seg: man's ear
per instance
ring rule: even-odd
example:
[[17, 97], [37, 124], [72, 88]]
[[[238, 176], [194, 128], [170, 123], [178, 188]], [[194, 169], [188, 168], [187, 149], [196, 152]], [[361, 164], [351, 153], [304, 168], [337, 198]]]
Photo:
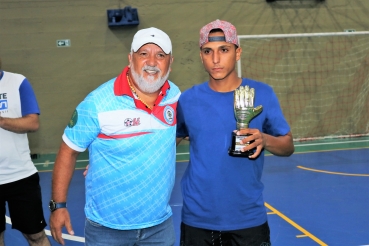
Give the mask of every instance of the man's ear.
[[174, 58], [175, 57], [171, 56], [170, 63], [170, 65], [172, 65], [174, 60]]
[[237, 61], [240, 60], [242, 52], [242, 48], [240, 47], [239, 46], [236, 50], [236, 59]]
[[171, 58], [171, 61], [169, 69], [170, 73], [172, 70], [172, 66], [174, 59], [173, 55]]
[[200, 49], [200, 53], [199, 53], [202, 64], [203, 64], [203, 60], [201, 51]]
[[130, 52], [128, 55], [128, 59], [129, 63], [128, 67], [131, 67], [132, 60], [132, 56]]

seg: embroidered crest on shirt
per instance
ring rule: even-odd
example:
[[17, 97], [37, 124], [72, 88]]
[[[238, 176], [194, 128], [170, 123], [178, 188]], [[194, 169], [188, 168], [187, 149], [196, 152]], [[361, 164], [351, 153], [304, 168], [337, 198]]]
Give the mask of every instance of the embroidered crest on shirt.
[[170, 106], [166, 106], [163, 112], [165, 121], [169, 124], [172, 124], [174, 120], [174, 109]]
[[77, 124], [78, 118], [78, 112], [76, 109], [73, 113], [71, 118], [68, 124], [69, 129], [70, 128], [72, 128]]

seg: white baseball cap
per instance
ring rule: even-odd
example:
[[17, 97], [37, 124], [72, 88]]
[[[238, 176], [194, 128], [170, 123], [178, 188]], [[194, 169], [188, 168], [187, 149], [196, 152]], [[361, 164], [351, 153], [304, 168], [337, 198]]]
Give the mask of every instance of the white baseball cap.
[[172, 46], [171, 41], [168, 35], [164, 32], [154, 27], [153, 27], [148, 28], [139, 30], [134, 36], [133, 39], [131, 46], [131, 51], [132, 49], [135, 53], [142, 46], [148, 43], [153, 43], [157, 45], [167, 54], [171, 53], [172, 51]]

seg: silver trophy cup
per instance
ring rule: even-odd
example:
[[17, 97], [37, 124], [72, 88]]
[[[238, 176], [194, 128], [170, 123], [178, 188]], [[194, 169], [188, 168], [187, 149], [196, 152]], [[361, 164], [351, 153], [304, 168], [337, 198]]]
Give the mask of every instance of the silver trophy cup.
[[[262, 105], [260, 105], [254, 108], [255, 89], [248, 87], [250, 86], [241, 86], [234, 91], [234, 111], [237, 124], [237, 130], [248, 128], [250, 121], [259, 114], [260, 114], [263, 108]], [[232, 139], [231, 146], [228, 151], [229, 155], [239, 157], [247, 157], [253, 154], [253, 150], [242, 152], [240, 151], [245, 147], [251, 143], [241, 144], [241, 140], [249, 135], [237, 135], [234, 133], [232, 133]]]

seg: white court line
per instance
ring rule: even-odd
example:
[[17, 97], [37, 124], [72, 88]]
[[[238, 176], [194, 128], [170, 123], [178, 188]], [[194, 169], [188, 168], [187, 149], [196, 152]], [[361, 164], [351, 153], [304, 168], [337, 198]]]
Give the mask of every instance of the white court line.
[[[359, 140], [357, 141], [352, 141], [338, 142], [324, 143], [320, 143], [304, 144], [297, 144], [293, 145], [296, 147], [305, 146], [312, 146], [329, 145], [340, 144], [351, 143], [368, 142], [369, 142], [369, 140]], [[184, 153], [177, 153], [177, 155], [185, 155], [190, 153], [188, 152]], [[364, 246], [369, 246], [369, 245], [361, 245]]]
[[[369, 140], [358, 140], [356, 141], [348, 141], [338, 142], [324, 143], [320, 143], [304, 144], [297, 144], [294, 146], [312, 146], [327, 145], [339, 144], [352, 143], [367, 142], [369, 142]], [[364, 244], [363, 246], [365, 246]]]
[[[62, 238], [73, 241], [81, 242], [85, 242], [85, 238], [83, 237], [75, 236], [67, 234], [62, 233]], [[6, 219], [6, 223], [11, 224], [12, 224], [10, 218], [7, 216], [5, 216]], [[45, 229], [45, 231], [46, 235], [51, 236], [51, 234], [50, 230]]]
[[[56, 162], [51, 162], [47, 161], [47, 162], [38, 163], [34, 163], [34, 165], [44, 165], [47, 164], [45, 165], [53, 164]], [[90, 161], [87, 159], [85, 160], [78, 160], [75, 162], [86, 162]]]
[[[47, 161], [49, 162], [35, 163], [33, 164], [36, 165], [43, 165], [48, 164], [46, 165], [53, 164], [56, 162], [51, 162]], [[87, 159], [85, 160], [78, 160], [75, 162], [88, 162], [89, 160]], [[175, 155], [185, 155], [190, 153], [188, 152], [186, 153], [178, 153]]]
[[[47, 162], [38, 163], [34, 163], [34, 165], [43, 165], [47, 164], [48, 165], [53, 164], [56, 162], [51, 162], [47, 161]], [[78, 160], [75, 162], [87, 162], [90, 160], [88, 159], [84, 160]], [[175, 155], [182, 155], [189, 154], [189, 152], [185, 153], [178, 153]]]
[[[356, 141], [349, 141], [339, 142], [321, 143], [303, 144], [297, 144], [293, 145], [296, 147], [305, 146], [311, 146], [328, 145], [342, 144], [349, 143], [354, 143], [365, 142], [369, 142], [369, 140], [358, 140]], [[188, 155], [189, 153], [190, 152], [187, 152], [183, 153], [178, 153], [175, 155]], [[88, 162], [89, 160], [87, 159], [85, 160], [77, 160], [77, 162]], [[45, 165], [46, 163], [44, 162], [42, 163], [34, 163], [34, 165]], [[56, 162], [47, 162], [47, 164], [53, 164]], [[362, 245], [365, 246], [369, 246], [369, 245]]]

